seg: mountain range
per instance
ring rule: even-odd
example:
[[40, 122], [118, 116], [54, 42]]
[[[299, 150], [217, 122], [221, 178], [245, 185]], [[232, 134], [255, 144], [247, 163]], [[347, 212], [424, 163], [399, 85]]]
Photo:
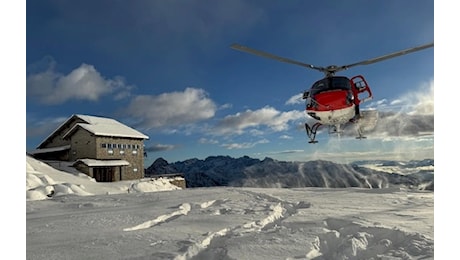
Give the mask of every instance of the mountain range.
[[348, 164], [344, 164], [323, 160], [316, 160], [304, 162], [279, 161], [268, 157], [262, 160], [245, 156], [238, 158], [233, 158], [229, 156], [210, 156], [203, 160], [194, 158], [169, 164], [164, 158], [157, 158], [145, 171], [145, 177], [181, 173], [186, 179], [187, 187], [202, 187], [221, 186], [279, 188], [317, 187], [338, 188], [354, 187], [371, 188], [405, 187], [413, 189], [426, 190], [434, 190], [434, 159], [429, 159], [406, 161], [390, 161], [386, 160], [356, 161]]

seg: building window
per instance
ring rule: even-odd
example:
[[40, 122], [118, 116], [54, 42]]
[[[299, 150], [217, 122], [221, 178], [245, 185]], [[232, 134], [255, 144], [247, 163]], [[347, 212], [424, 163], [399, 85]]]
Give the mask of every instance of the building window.
[[137, 154], [137, 150], [133, 150], [132, 153], [133, 154]]
[[120, 154], [123, 155], [125, 153], [124, 150], [120, 150]]
[[137, 168], [133, 168], [133, 172], [137, 172], [139, 170]]
[[101, 146], [101, 148], [107, 148], [107, 144], [106, 143], [102, 143]]
[[114, 153], [112, 149], [108, 149], [107, 151], [109, 155], [113, 155], [113, 153]]
[[114, 149], [117, 148], [117, 144], [112, 144], [112, 148]]
[[131, 144], [127, 144], [127, 149], [131, 149]]

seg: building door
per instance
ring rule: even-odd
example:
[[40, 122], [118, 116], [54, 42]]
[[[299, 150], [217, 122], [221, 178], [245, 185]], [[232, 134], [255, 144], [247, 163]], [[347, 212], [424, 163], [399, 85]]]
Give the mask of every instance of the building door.
[[97, 167], [93, 168], [93, 175], [97, 182], [112, 182], [113, 180], [113, 168], [111, 167]]

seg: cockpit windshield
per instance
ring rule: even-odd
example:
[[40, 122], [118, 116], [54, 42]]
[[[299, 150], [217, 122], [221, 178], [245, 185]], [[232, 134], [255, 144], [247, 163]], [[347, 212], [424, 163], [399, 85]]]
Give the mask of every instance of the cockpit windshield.
[[347, 77], [339, 76], [335, 77], [334, 75], [334, 77], [330, 77], [324, 78], [314, 83], [310, 91], [310, 95], [313, 96], [321, 92], [340, 89], [341, 90], [351, 90], [351, 86], [350, 81]]

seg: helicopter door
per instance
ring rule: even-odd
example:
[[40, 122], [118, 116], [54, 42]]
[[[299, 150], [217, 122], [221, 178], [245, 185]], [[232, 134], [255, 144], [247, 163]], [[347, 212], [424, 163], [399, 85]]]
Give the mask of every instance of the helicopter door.
[[362, 103], [372, 99], [372, 93], [369, 86], [363, 76], [359, 75], [352, 78], [350, 80], [352, 84], [352, 90], [353, 92], [355, 105], [358, 105]]

